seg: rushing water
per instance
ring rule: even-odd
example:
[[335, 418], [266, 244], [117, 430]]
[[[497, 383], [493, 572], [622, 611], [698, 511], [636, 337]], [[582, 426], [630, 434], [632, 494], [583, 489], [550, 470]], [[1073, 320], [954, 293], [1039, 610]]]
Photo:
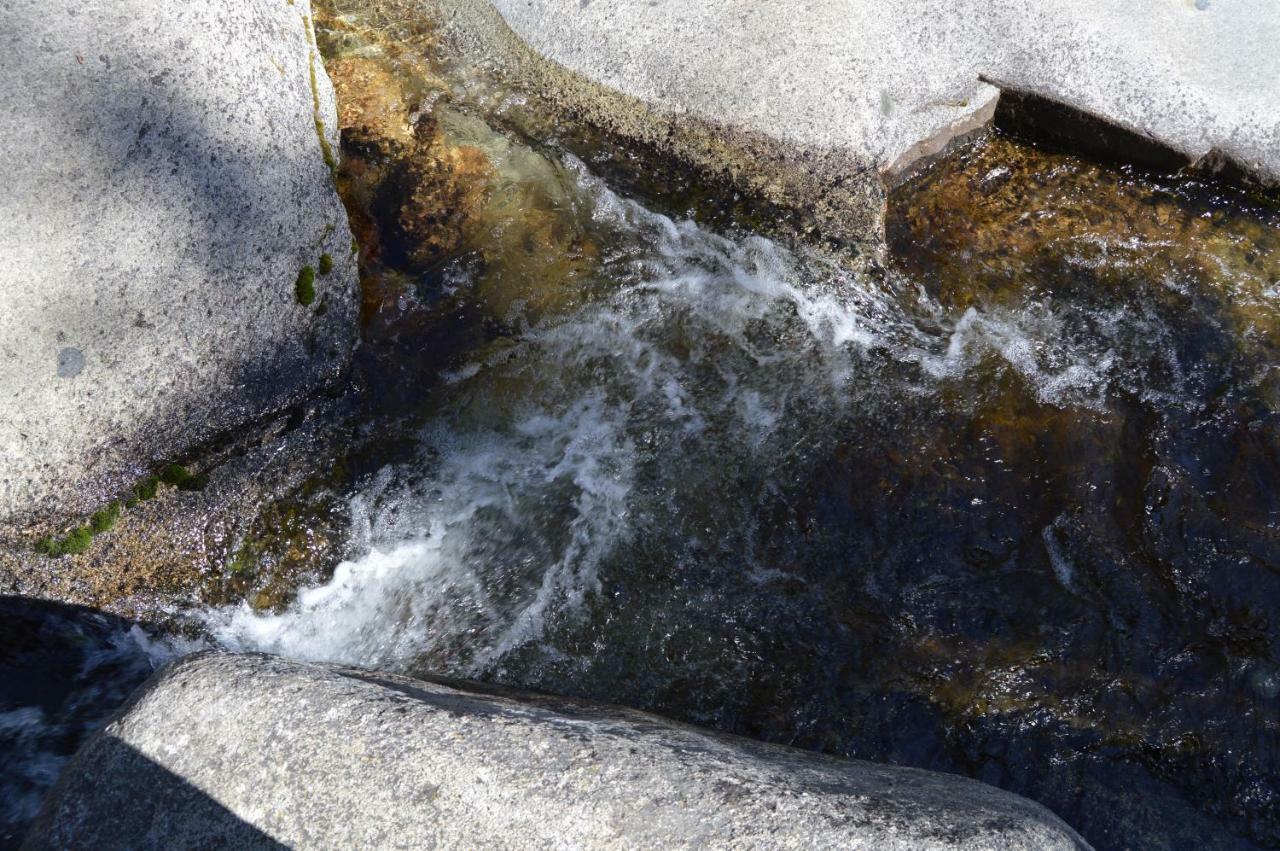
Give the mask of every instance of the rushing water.
[[18, 848], [29, 823], [36, 817], [42, 801], [77, 748], [160, 665], [175, 656], [197, 649], [197, 643], [153, 636], [126, 621], [91, 610], [42, 601], [0, 596], [0, 849]]
[[[365, 335], [348, 419], [330, 424], [351, 446], [239, 531], [221, 572], [209, 577], [198, 619], [222, 646], [396, 670], [452, 674], [637, 706], [703, 725], [821, 751], [965, 774], [1043, 801], [1101, 849], [1280, 848], [1280, 215], [1271, 201], [1187, 178], [1153, 178], [993, 138], [937, 166], [892, 199], [889, 270], [750, 229], [770, 220], [747, 199], [724, 199], [677, 170], [557, 124], [516, 92], [439, 56], [413, 0], [334, 0], [350, 14], [321, 16], [320, 44], [343, 99], [343, 164], [337, 178], [360, 241]], [[72, 751], [160, 661], [206, 645], [154, 636], [97, 612], [0, 598], [0, 848], [14, 845]]]
[[[640, 706], [710, 726], [803, 747], [967, 774], [1044, 801], [1101, 848], [1255, 847], [1280, 845], [1280, 373], [1280, 218], [1244, 197], [1185, 181], [1162, 182], [995, 140], [924, 180], [901, 199], [893, 224], [898, 261], [888, 273], [751, 233], [715, 228], [620, 196], [571, 153], [516, 141], [418, 88], [446, 142], [398, 142], [485, 183], [487, 195], [450, 188], [451, 209], [475, 208], [476, 225], [436, 244], [433, 262], [386, 237], [365, 270], [370, 323], [400, 362], [380, 391], [396, 398], [394, 424], [410, 436], [346, 492], [349, 556], [285, 605], [229, 604], [206, 615], [223, 645], [399, 670], [456, 674]], [[379, 188], [353, 217], [377, 217], [387, 193]], [[395, 171], [373, 156], [359, 173]]]
[[[213, 619], [228, 646], [401, 670], [447, 672], [644, 706], [735, 731], [844, 753], [970, 773], [1049, 802], [1106, 848], [1146, 834], [1172, 847], [1229, 839], [1211, 819], [1224, 816], [1274, 841], [1277, 666], [1269, 620], [1277, 613], [1274, 363], [1241, 347], [1212, 309], [1151, 296], [1141, 284], [1122, 294], [1082, 279], [993, 306], [950, 308], [909, 276], [869, 279], [831, 259], [752, 235], [724, 237], [618, 197], [571, 159], [562, 173], [585, 225], [608, 247], [581, 287], [586, 304], [525, 322], [520, 305], [508, 309], [512, 335], [443, 368], [414, 457], [381, 469], [351, 497], [354, 557], [278, 614], [231, 607]], [[480, 283], [455, 267], [442, 277], [463, 302]]]

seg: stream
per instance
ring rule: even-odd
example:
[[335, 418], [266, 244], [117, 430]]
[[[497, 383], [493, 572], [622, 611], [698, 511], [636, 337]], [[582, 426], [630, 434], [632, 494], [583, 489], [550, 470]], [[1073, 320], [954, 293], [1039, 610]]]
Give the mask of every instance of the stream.
[[1276, 209], [1226, 187], [1096, 165], [995, 136], [900, 189], [890, 215], [892, 262], [886, 270], [776, 235], [689, 197], [695, 181], [627, 181], [616, 151], [536, 117], [536, 106], [454, 68], [430, 64], [397, 21], [391, 47], [351, 12], [322, 26], [328, 62], [345, 103], [346, 198], [365, 228], [366, 338], [395, 352], [370, 370], [372, 393], [395, 399], [397, 449], [339, 488], [346, 511], [340, 553], [297, 593], [218, 606], [203, 617], [220, 645], [406, 672], [437, 672], [637, 706], [702, 725], [811, 749], [965, 774], [1043, 801], [1100, 848], [1245, 848], [1280, 844], [1280, 661], [1274, 625], [1280, 618], [1280, 241]]
[[[321, 19], [321, 45], [345, 105], [343, 189], [360, 242], [366, 301], [363, 385], [371, 406], [339, 479], [296, 499], [288, 545], [248, 535], [197, 618], [218, 646], [405, 672], [447, 674], [634, 706], [721, 730], [824, 752], [964, 774], [1044, 802], [1100, 849], [1280, 847], [1280, 214], [1270, 202], [1225, 186], [1101, 165], [995, 136], [941, 163], [896, 193], [890, 211], [891, 263], [884, 269], [717, 212], [680, 176], [620, 177], [617, 151], [564, 133], [518, 97], [435, 63], [409, 25], [362, 18], [354, 6]], [[323, 504], [325, 545], [310, 554], [294, 533], [314, 505]]]

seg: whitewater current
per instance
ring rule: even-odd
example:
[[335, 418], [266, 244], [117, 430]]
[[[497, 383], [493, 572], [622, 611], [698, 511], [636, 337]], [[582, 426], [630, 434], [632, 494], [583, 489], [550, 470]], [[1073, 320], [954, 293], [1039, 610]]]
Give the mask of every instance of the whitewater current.
[[[602, 598], [601, 571], [625, 571], [640, 560], [727, 559], [739, 583], [763, 582], [779, 570], [751, 552], [761, 501], [786, 489], [787, 475], [820, 453], [854, 413], [883, 410], [886, 424], [904, 403], [927, 405], [978, 369], [1014, 374], [1041, 403], [1103, 410], [1118, 382], [1177, 400], [1184, 379], [1158, 319], [1131, 309], [1087, 309], [1044, 297], [1025, 300], [1014, 309], [947, 311], [917, 284], [892, 274], [871, 276], [816, 250], [790, 248], [757, 235], [723, 235], [617, 196], [571, 157], [563, 170], [595, 227], [612, 235], [590, 303], [526, 321], [515, 339], [444, 373], [448, 386], [426, 429], [415, 462], [386, 467], [350, 499], [354, 557], [338, 565], [329, 582], [303, 590], [285, 612], [264, 614], [241, 604], [207, 614], [210, 631], [228, 648], [392, 669], [441, 671], [476, 676], [494, 672], [512, 650], [538, 644], [550, 626], [573, 621], [585, 606], [621, 604]], [[1069, 571], [1047, 525], [1043, 537], [1058, 580], [1069, 585]]]

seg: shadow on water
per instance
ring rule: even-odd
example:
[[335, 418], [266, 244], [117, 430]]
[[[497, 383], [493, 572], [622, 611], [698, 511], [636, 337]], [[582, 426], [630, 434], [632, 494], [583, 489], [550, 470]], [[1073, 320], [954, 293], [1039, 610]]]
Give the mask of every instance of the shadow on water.
[[[29, 822], [35, 818], [43, 799], [77, 749], [124, 703], [128, 696], [162, 664], [182, 649], [182, 644], [154, 638], [137, 624], [99, 611], [47, 601], [18, 597], [0, 597], [0, 848], [17, 847]], [[119, 794], [138, 795], [147, 785], [126, 785]]]

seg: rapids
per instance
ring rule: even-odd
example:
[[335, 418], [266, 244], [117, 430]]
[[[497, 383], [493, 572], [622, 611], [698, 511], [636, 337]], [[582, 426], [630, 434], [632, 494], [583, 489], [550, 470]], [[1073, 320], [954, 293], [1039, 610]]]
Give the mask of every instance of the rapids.
[[[270, 558], [237, 558], [229, 588], [200, 618], [222, 646], [403, 671], [445, 673], [622, 703], [742, 734], [835, 753], [967, 774], [1045, 802], [1100, 848], [1260, 847], [1280, 845], [1280, 392], [1280, 218], [1271, 202], [1190, 179], [1137, 174], [994, 138], [937, 166], [893, 199], [888, 269], [774, 234], [737, 215], [710, 215], [696, 187], [659, 171], [628, 181], [625, 157], [534, 116], [522, 98], [425, 61], [431, 38], [393, 21], [391, 49], [350, 14], [323, 20], [322, 46], [341, 96], [361, 110], [344, 128], [343, 190], [360, 238], [366, 290], [365, 386], [378, 402], [333, 492], [345, 532], [282, 594]], [[407, 104], [415, 121], [383, 126], [388, 104]]]
[[[620, 197], [567, 153], [554, 171], [582, 227], [601, 248], [597, 264], [573, 278], [575, 297], [528, 306], [460, 261], [432, 277], [454, 303], [498, 301], [506, 333], [439, 366], [410, 458], [385, 465], [350, 493], [350, 557], [279, 612], [233, 604], [206, 616], [224, 646], [411, 672], [441, 672], [627, 703], [750, 735], [859, 756], [969, 773], [1048, 802], [1103, 848], [1145, 835], [1156, 848], [1225, 840], [1213, 819], [1228, 817], [1261, 842], [1274, 838], [1277, 669], [1269, 623], [1277, 611], [1275, 369], [1268, 337], [1240, 346], [1215, 299], [1180, 299], [1170, 281], [1133, 281], [1124, 293], [1080, 270], [1011, 296], [950, 305], [927, 279], [898, 270], [874, 276], [837, 257], [747, 233], [718, 233]], [[1139, 808], [1124, 803], [1132, 788], [1144, 790]]]

